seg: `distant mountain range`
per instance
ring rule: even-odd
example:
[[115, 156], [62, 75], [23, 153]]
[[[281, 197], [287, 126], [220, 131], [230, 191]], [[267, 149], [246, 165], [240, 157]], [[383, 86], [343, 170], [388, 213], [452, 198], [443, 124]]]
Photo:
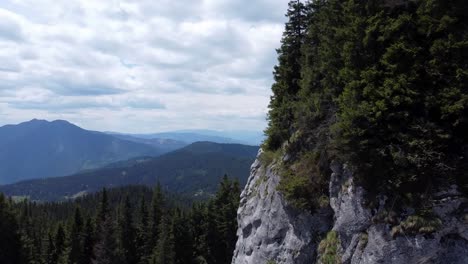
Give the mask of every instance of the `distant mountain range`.
[[58, 120], [50, 122], [43, 120], [33, 120], [15, 125], [7, 125], [0, 127], [0, 185], [26, 179], [39, 178], [67, 175], [83, 170], [98, 168], [110, 163], [139, 156], [157, 156], [184, 146], [186, 144], [166, 140], [160, 141], [152, 140], [151, 144], [134, 140], [124, 139], [98, 132], [85, 130], [66, 121]]
[[178, 140], [167, 138], [154, 138], [138, 137], [130, 135], [113, 133], [112, 136], [125, 140], [133, 142], [140, 143], [152, 146], [165, 153], [168, 152], [184, 147], [193, 142], [178, 141]]
[[249, 174], [250, 167], [257, 154], [259, 147], [236, 144], [223, 144], [208, 142], [197, 142], [175, 151], [153, 158], [133, 159], [127, 162], [120, 162], [102, 169], [93, 170], [69, 176], [25, 181], [9, 185], [0, 186], [0, 191], [10, 196], [26, 196], [33, 200], [58, 200], [76, 197], [90, 192], [94, 192], [104, 187], [108, 188], [129, 185], [146, 185], [151, 186], [158, 182], [168, 191], [194, 196], [208, 196], [214, 193], [221, 178], [225, 174], [238, 179], [243, 186]]
[[107, 132], [108, 134], [115, 135], [122, 137], [128, 136], [127, 137], [143, 139], [162, 139], [173, 140], [180, 143], [181, 142], [188, 144], [200, 141], [206, 141], [218, 143], [233, 143], [251, 145], [255, 145], [257, 146], [261, 144], [264, 138], [263, 132], [251, 131], [244, 131], [240, 130], [236, 131], [226, 131], [204, 130], [179, 130], [177, 131], [163, 132], [159, 133], [143, 134], [124, 134], [112, 132]]

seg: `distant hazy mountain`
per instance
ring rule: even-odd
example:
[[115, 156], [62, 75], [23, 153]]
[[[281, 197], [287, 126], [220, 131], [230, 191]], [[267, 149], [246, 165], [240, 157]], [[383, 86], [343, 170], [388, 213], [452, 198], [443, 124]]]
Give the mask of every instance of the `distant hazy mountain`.
[[260, 145], [263, 141], [265, 137], [264, 133], [261, 131], [238, 130], [218, 131], [214, 130], [181, 130], [175, 132], [189, 133], [193, 133], [211, 136], [224, 137], [230, 138], [240, 143], [252, 145]]
[[112, 135], [118, 138], [129, 141], [139, 143], [146, 144], [152, 146], [156, 148], [164, 153], [170, 152], [184, 147], [191, 143], [189, 143], [172, 139], [164, 138], [145, 138], [132, 136], [130, 135], [113, 133]]
[[263, 132], [251, 131], [226, 131], [204, 130], [181, 130], [175, 131], [156, 133], [146, 134], [122, 134], [110, 132], [107, 133], [114, 135], [127, 136], [134, 138], [147, 139], [154, 139], [159, 140], [164, 139], [173, 140], [177, 142], [184, 142], [188, 144], [201, 141], [206, 141], [218, 143], [234, 143], [251, 145], [255, 145], [257, 146], [261, 144], [264, 138]]
[[138, 156], [155, 156], [165, 152], [150, 145], [121, 139], [102, 133], [85, 130], [66, 121], [60, 120], [51, 122], [35, 119], [16, 125], [7, 125], [0, 128], [0, 183], [4, 184], [26, 179], [68, 175], [83, 170], [97, 168], [112, 162], [123, 160]]
[[0, 186], [0, 191], [11, 196], [27, 196], [34, 200], [58, 200], [68, 197], [75, 197], [82, 194], [97, 191], [104, 187], [110, 188], [119, 186], [140, 184], [152, 186], [159, 181], [165, 189], [175, 192], [198, 196], [205, 196], [214, 193], [221, 178], [225, 174], [238, 179], [243, 186], [249, 174], [250, 167], [258, 151], [258, 147], [235, 144], [221, 144], [209, 142], [197, 142], [186, 147], [163, 155], [156, 158], [133, 160], [127, 164], [123, 163], [107, 168], [90, 171], [69, 176], [25, 181], [10, 185]]

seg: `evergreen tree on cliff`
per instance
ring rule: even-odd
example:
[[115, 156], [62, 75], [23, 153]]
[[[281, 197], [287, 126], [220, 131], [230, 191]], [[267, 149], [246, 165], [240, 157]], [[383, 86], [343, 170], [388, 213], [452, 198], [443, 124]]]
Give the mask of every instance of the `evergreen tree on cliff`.
[[[273, 93], [271, 100], [265, 150], [276, 150], [283, 142], [288, 142], [286, 152], [293, 158], [283, 163], [284, 171], [279, 188], [288, 200], [299, 207], [318, 208], [320, 197], [327, 195], [327, 185], [331, 160], [338, 159], [352, 166], [356, 180], [368, 190], [374, 193], [382, 192], [420, 207], [436, 189], [455, 183], [468, 194], [467, 155], [468, 135], [468, 114], [467, 57], [468, 19], [466, 2], [459, 0], [402, 1], [354, 0], [312, 0], [305, 5], [305, 29], [303, 34], [291, 34], [291, 24], [302, 19], [295, 19], [294, 7], [300, 5], [295, 1], [291, 2], [286, 26], [279, 54], [279, 65], [275, 67]], [[287, 48], [292, 46], [292, 36], [301, 36], [303, 45], [295, 45], [294, 52]], [[298, 65], [292, 67], [290, 61], [297, 61]]]
[[289, 7], [286, 16], [288, 18], [281, 42], [281, 47], [277, 50], [278, 56], [278, 64], [274, 69], [274, 83], [272, 87], [273, 94], [269, 106], [270, 110], [268, 115], [269, 123], [269, 128], [265, 131], [268, 137], [266, 146], [271, 149], [276, 149], [280, 147], [281, 143], [288, 139], [291, 133], [291, 128], [293, 117], [293, 103], [300, 88], [302, 57], [301, 48], [304, 40], [306, 27], [306, 9], [304, 4], [298, 0], [294, 0], [289, 3]]

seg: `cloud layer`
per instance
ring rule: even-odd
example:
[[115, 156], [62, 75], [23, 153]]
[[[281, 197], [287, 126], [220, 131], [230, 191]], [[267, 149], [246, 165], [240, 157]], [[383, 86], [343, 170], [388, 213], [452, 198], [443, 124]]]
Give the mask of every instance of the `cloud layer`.
[[0, 2], [0, 124], [15, 123], [34, 118], [57, 119], [67, 119], [89, 129], [144, 133], [167, 130], [205, 128], [222, 130], [237, 129], [262, 130], [264, 126], [272, 79], [271, 71], [276, 61], [275, 49], [279, 46], [288, 0], [185, 0], [181, 1], [165, 0], [122, 1], [114, 0], [98, 1], [8, 0]]

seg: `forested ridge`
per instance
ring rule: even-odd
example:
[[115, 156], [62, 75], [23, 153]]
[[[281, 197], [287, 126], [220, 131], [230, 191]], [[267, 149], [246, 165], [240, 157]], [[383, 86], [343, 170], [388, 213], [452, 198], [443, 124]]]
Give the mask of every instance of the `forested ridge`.
[[331, 160], [343, 162], [352, 167], [360, 183], [373, 193], [385, 193], [400, 201], [422, 205], [437, 188], [457, 184], [462, 191], [468, 189], [468, 66], [468, 6], [461, 0], [392, 1], [388, 0], [317, 0], [304, 2], [295, 0], [290, 2], [287, 14], [288, 19], [278, 53], [278, 64], [275, 68], [269, 115], [269, 125], [266, 131], [268, 137], [263, 147], [266, 151], [263, 156], [267, 162], [287, 153], [288, 159], [283, 159], [281, 189], [287, 198], [299, 207], [316, 208], [326, 203]]
[[250, 167], [258, 152], [258, 147], [235, 144], [221, 144], [209, 142], [196, 142], [178, 150], [153, 158], [144, 158], [121, 162], [99, 169], [87, 171], [68, 176], [24, 181], [8, 185], [0, 186], [0, 191], [9, 196], [22, 196], [32, 200], [49, 201], [57, 201], [84, 194], [99, 191], [104, 187], [109, 188], [132, 185], [140, 185], [153, 186], [158, 182], [165, 187], [167, 191], [204, 198], [211, 196], [217, 189], [217, 185], [222, 176], [226, 174], [238, 179], [241, 185], [247, 181]]
[[15, 202], [0, 194], [0, 263], [5, 264], [60, 264], [64, 263], [77, 264], [104, 263], [141, 264], [202, 263], [230, 263], [235, 245], [237, 224], [236, 213], [239, 202], [240, 190], [237, 181], [232, 181], [225, 176], [220, 184], [217, 192], [209, 201], [193, 203], [189, 200], [165, 193], [159, 184], [152, 191], [146, 187], [132, 186], [106, 190], [80, 198], [74, 201], [59, 203], [38, 203], [27, 201]]

